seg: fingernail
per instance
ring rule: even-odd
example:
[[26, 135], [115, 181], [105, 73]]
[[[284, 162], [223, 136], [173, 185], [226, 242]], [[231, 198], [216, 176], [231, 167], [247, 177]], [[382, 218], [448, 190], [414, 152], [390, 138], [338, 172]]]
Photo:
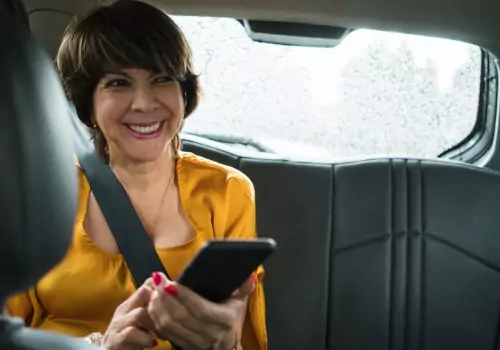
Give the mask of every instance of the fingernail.
[[153, 339], [153, 347], [157, 347], [158, 345], [158, 340], [157, 339]]
[[159, 286], [161, 283], [161, 276], [158, 272], [154, 272], [152, 275], [153, 281], [156, 286]]
[[178, 290], [173, 284], [169, 284], [164, 287], [164, 291], [169, 294], [173, 296], [177, 296], [178, 294]]
[[152, 300], [154, 296], [154, 291], [150, 292], [150, 300]]
[[257, 281], [257, 277], [256, 273], [252, 273], [250, 276], [250, 277], [254, 282]]

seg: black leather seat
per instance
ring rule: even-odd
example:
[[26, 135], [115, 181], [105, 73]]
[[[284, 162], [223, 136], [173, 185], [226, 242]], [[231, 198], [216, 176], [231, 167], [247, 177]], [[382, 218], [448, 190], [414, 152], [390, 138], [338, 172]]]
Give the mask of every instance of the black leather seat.
[[[4, 300], [11, 294], [27, 289], [62, 259], [71, 241], [76, 207], [77, 176], [73, 158], [70, 121], [68, 117], [68, 106], [57, 75], [51, 61], [33, 40], [26, 25], [28, 20], [21, 2], [1, 0], [0, 8], [0, 164], [0, 300]], [[0, 318], [0, 350], [50, 349], [97, 349], [77, 339], [25, 328], [20, 320], [7, 317], [3, 314]]]
[[[499, 348], [500, 268], [500, 173], [454, 162], [411, 159], [380, 159], [325, 165], [235, 157], [230, 159], [255, 182], [257, 204], [257, 224], [260, 235], [271, 236], [277, 240], [279, 253], [269, 260], [265, 282], [270, 349], [415, 350], [489, 350]], [[212, 159], [222, 159], [217, 149], [188, 142], [185, 149], [211, 158], [211, 152], [218, 155]]]
[[495, 172], [453, 162], [401, 159], [383, 159], [335, 166], [334, 226], [330, 278], [331, 284], [329, 310], [329, 349], [367, 349], [486, 350], [498, 348], [500, 297], [500, 223], [497, 212], [500, 205], [500, 175]]
[[266, 265], [267, 276], [265, 282], [268, 334], [270, 349], [325, 349], [328, 314], [328, 282], [330, 254], [332, 216], [331, 197], [333, 189], [333, 168], [327, 165], [302, 164], [280, 161], [270, 161], [242, 158], [239, 168], [253, 180], [256, 190], [257, 228], [259, 235], [274, 238], [278, 243], [278, 250]]

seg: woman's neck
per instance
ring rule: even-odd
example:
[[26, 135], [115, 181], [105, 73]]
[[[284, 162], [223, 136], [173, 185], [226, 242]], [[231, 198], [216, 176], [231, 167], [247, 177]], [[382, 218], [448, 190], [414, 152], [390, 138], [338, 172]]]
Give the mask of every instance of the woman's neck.
[[118, 178], [128, 191], [142, 191], [153, 188], [160, 184], [164, 185], [166, 177], [167, 179], [171, 173], [175, 171], [175, 157], [169, 152], [165, 152], [163, 156], [152, 162], [142, 163], [144, 162], [137, 162], [117, 156], [115, 157], [110, 156], [110, 166]]

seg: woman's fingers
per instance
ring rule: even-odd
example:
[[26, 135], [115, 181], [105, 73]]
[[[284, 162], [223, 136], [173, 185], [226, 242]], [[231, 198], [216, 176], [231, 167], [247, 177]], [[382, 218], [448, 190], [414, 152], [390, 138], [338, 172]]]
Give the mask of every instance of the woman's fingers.
[[215, 344], [217, 340], [217, 334], [219, 334], [222, 328], [217, 325], [195, 317], [187, 309], [175, 296], [171, 295], [164, 291], [160, 291], [157, 296], [150, 303], [148, 307], [148, 312], [156, 327], [156, 333], [162, 338], [169, 339], [180, 346], [187, 344], [195, 345], [200, 348], [209, 348]]
[[153, 322], [146, 308], [140, 307], [133, 310], [126, 314], [116, 322], [116, 329], [123, 329], [127, 327], [135, 327], [146, 330], [151, 333], [154, 333], [155, 327]]
[[150, 295], [153, 290], [146, 285], [144, 285], [134, 292], [134, 294], [126, 300], [117, 308], [116, 313], [121, 314], [125, 314], [134, 309], [141, 307], [146, 307], [150, 300]]
[[132, 326], [128, 326], [130, 327], [125, 327], [122, 331], [118, 333], [117, 338], [121, 344], [128, 344], [124, 347], [127, 349], [138, 349], [151, 348], [156, 346], [157, 342], [154, 336], [148, 332], [144, 331]]
[[221, 304], [214, 303], [207, 300], [197, 294], [188, 288], [175, 283], [171, 283], [165, 286], [164, 291], [165, 297], [169, 297], [174, 299], [184, 306], [185, 309], [196, 319], [205, 324], [211, 324], [215, 326], [217, 325], [222, 328], [225, 328], [232, 325], [234, 316], [231, 312], [231, 310]]
[[236, 298], [245, 298], [254, 292], [256, 287], [256, 274], [252, 274], [233, 294], [232, 296]]
[[152, 290], [155, 289], [155, 285], [152, 277], [149, 278], [145, 281], [143, 285], [148, 288]]
[[154, 272], [152, 275], [151, 280], [155, 288], [163, 288], [166, 284], [170, 283], [170, 281], [164, 273], [160, 272]]
[[140, 350], [147, 348], [155, 347], [158, 343], [154, 335], [145, 329], [141, 329], [135, 326], [127, 326], [117, 332], [113, 331], [108, 331], [104, 336], [102, 346], [108, 350]]
[[[229, 321], [231, 315], [226, 315], [224, 308], [212, 303], [185, 287], [172, 282], [162, 273], [156, 272], [152, 276], [156, 289], [151, 299], [150, 306], [154, 304], [154, 308], [149, 307], [148, 310], [159, 310], [166, 309], [170, 314], [174, 313], [175, 318], [183, 322], [187, 315], [191, 314], [191, 323], [186, 323], [198, 330], [196, 322], [202, 327], [207, 321], [220, 320], [222, 325], [226, 325]], [[161, 306], [153, 303], [157, 298], [165, 305]], [[180, 308], [178, 304], [182, 306]]]
[[155, 288], [147, 309], [150, 316], [155, 326], [155, 332], [161, 339], [168, 339], [180, 347], [193, 346], [197, 348], [211, 348], [223, 342], [233, 341], [239, 317], [243, 314], [246, 309], [247, 296], [255, 290], [256, 284], [254, 274], [237, 289], [231, 298], [222, 303], [212, 303], [186, 287], [170, 281], [162, 273], [154, 273], [151, 278]]
[[103, 346], [109, 350], [120, 350], [124, 349], [129, 350], [141, 349], [156, 346], [156, 341], [154, 337], [155, 326], [147, 310], [147, 306], [150, 300], [150, 296], [153, 289], [146, 284], [144, 284], [117, 308], [108, 328], [103, 338]]
[[168, 339], [179, 346], [194, 345], [198, 348], [210, 348], [211, 344], [202, 337], [208, 331], [204, 324], [193, 318], [183, 306], [174, 300], [159, 297], [150, 303], [148, 310], [149, 314], [155, 325], [155, 333], [159, 335], [162, 339]]

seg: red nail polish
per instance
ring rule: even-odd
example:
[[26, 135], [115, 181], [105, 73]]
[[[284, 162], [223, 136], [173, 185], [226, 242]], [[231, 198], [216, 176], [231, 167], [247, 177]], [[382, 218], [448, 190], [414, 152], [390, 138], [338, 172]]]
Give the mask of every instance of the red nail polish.
[[164, 287], [164, 291], [169, 294], [173, 296], [177, 296], [178, 294], [178, 290], [173, 284], [169, 284]]
[[161, 282], [161, 276], [158, 272], [154, 272], [152, 275], [153, 281], [156, 286], [159, 286]]
[[153, 339], [153, 343], [152, 347], [157, 347], [158, 345], [158, 340], [157, 339]]
[[257, 281], [257, 277], [256, 273], [252, 273], [250, 276], [251, 278], [254, 282]]

